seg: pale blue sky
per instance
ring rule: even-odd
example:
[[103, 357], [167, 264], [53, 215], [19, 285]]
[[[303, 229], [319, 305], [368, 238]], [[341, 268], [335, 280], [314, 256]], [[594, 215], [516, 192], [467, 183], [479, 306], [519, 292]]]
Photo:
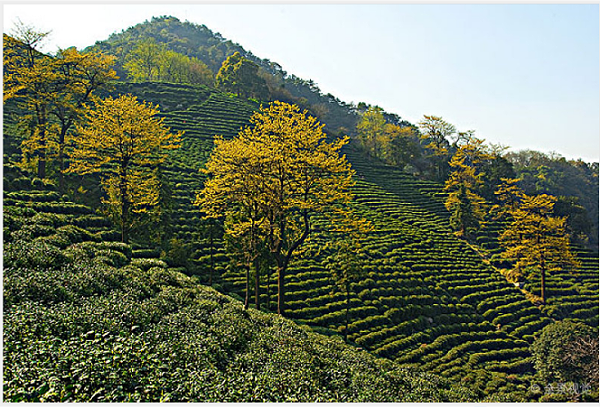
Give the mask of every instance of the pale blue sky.
[[176, 5], [142, 4], [29, 4], [22, 1], [17, 4], [4, 3], [4, 32], [9, 32], [18, 17], [25, 23], [53, 32], [45, 51], [52, 52], [58, 47], [76, 46], [82, 48], [154, 16], [169, 15], [198, 24], [203, 24], [261, 57], [280, 63], [287, 72], [316, 82], [324, 93], [330, 93], [347, 102], [364, 102], [378, 105], [414, 123], [426, 113], [441, 116], [461, 130], [476, 129], [476, 134], [490, 142], [506, 145], [515, 150], [529, 148], [547, 152], [554, 151], [568, 158], [582, 158], [587, 161], [598, 161], [600, 153], [599, 11], [598, 4], [568, 5], [503, 5], [311, 4], [180, 4]]

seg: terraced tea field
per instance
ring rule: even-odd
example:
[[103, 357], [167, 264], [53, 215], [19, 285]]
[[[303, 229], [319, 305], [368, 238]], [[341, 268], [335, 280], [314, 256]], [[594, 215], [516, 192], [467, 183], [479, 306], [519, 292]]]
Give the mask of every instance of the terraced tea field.
[[[363, 242], [366, 254], [363, 265], [365, 278], [355, 284], [350, 299], [348, 337], [355, 345], [376, 355], [460, 381], [483, 393], [526, 393], [534, 373], [528, 348], [537, 333], [554, 319], [577, 319], [593, 325], [598, 325], [598, 255], [581, 249], [577, 252], [584, 266], [573, 275], [559, 273], [548, 279], [548, 304], [540, 308], [532, 304], [521, 289], [508, 282], [492, 264], [481, 257], [475, 249], [494, 254], [497, 249], [493, 227], [478, 239], [481, 248], [474, 248], [455, 237], [449, 226], [440, 185], [419, 180], [392, 167], [370, 162], [350, 146], [345, 152], [357, 173], [353, 208], [373, 224], [374, 229]], [[243, 273], [233, 268], [220, 240], [208, 240], [199, 210], [192, 203], [205, 178], [199, 171], [209, 157], [215, 133], [231, 138], [244, 126], [257, 106], [206, 87], [154, 83], [150, 84], [119, 84], [115, 93], [132, 93], [142, 99], [159, 105], [166, 124], [174, 130], [185, 130], [183, 147], [171, 154], [163, 172], [173, 191], [172, 236], [191, 246], [192, 265], [186, 270], [206, 284], [208, 271], [214, 262], [214, 283], [235, 296], [243, 296], [245, 284]], [[31, 232], [41, 239], [49, 239], [61, 247], [77, 239], [106, 254], [107, 261], [118, 262], [128, 256], [139, 264], [156, 264], [161, 251], [151, 246], [134, 246], [130, 254], [116, 242], [119, 236], [105, 220], [82, 205], [70, 203], [55, 191], [36, 188], [25, 175], [14, 174], [5, 181], [5, 229], [11, 225], [10, 211], [54, 214], [50, 222], [32, 227]], [[317, 219], [316, 234], [312, 235], [302, 255], [293, 261], [286, 279], [286, 316], [328, 335], [345, 333], [346, 296], [336, 290], [325, 261], [329, 253], [319, 250], [328, 238], [326, 219]], [[261, 301], [264, 309], [276, 303], [275, 274], [271, 274], [261, 281]], [[538, 283], [534, 280], [523, 288], [536, 293]], [[84, 231], [72, 227], [85, 227]]]
[[[363, 244], [369, 256], [364, 267], [367, 278], [355, 285], [350, 307], [349, 339], [372, 353], [461, 380], [474, 371], [495, 372], [500, 379], [485, 386], [525, 386], [528, 375], [533, 373], [528, 347], [537, 333], [554, 318], [579, 318], [589, 323], [598, 318], [597, 257], [589, 253], [579, 277], [557, 276], [550, 280], [549, 287], [557, 294], [542, 311], [528, 300], [522, 291], [509, 282], [468, 245], [454, 237], [448, 225], [448, 214], [443, 205], [444, 196], [439, 184], [419, 180], [392, 167], [371, 163], [350, 146], [345, 152], [357, 173], [355, 209], [374, 224], [375, 230]], [[256, 107], [204, 88], [198, 91], [189, 86], [182, 91], [179, 85], [134, 85], [119, 92], [130, 91], [161, 106], [167, 123], [175, 130], [186, 130], [184, 147], [176, 153], [168, 167], [179, 207], [175, 219], [177, 237], [196, 243], [194, 257], [200, 273], [207, 261], [209, 245], [198, 233], [200, 222], [198, 209], [190, 205], [196, 191], [202, 187], [202, 176], [197, 172], [208, 157], [214, 134], [233, 137]], [[343, 333], [345, 318], [345, 296], [336, 291], [324, 263], [325, 253], [316, 254], [327, 234], [321, 233], [313, 236], [304, 256], [292, 264], [287, 283], [287, 316], [330, 333]], [[227, 266], [228, 259], [218, 244], [213, 254], [225, 288], [242, 296], [245, 285], [242, 274]], [[261, 304], [275, 304], [275, 277], [274, 272], [261, 283]], [[520, 381], [509, 383], [505, 377], [519, 372]], [[558, 303], [562, 313], [557, 315]]]

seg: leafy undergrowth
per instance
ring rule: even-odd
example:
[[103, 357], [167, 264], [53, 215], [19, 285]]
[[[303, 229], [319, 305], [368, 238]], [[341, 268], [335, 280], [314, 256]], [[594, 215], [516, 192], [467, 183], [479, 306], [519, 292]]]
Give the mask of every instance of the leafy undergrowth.
[[[474, 394], [436, 376], [400, 368], [397, 364], [344, 344], [340, 338], [325, 336], [278, 316], [254, 310], [244, 311], [240, 302], [197, 283], [195, 278], [186, 276], [158, 259], [132, 259], [132, 247], [107, 239], [111, 231], [96, 222], [87, 228], [73, 225], [73, 219], [94, 218], [92, 214], [74, 213], [72, 204], [58, 200], [55, 193], [41, 189], [12, 194], [15, 203], [4, 208], [5, 227], [4, 262], [4, 401], [99, 401], [103, 402], [136, 401], [359, 401], [367, 402], [384, 401], [474, 401]], [[34, 205], [24, 197], [50, 201], [52, 205]], [[86, 212], [81, 205], [75, 212]]]

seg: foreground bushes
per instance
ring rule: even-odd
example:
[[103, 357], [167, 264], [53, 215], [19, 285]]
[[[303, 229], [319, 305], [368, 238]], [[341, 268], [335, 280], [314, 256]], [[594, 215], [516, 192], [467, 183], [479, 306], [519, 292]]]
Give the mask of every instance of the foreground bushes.
[[25, 211], [12, 211], [10, 241], [4, 245], [4, 400], [9, 401], [90, 402], [155, 401], [364, 401], [474, 401], [473, 394], [435, 376], [403, 370], [389, 360], [383, 360], [345, 345], [340, 339], [322, 336], [282, 318], [252, 310], [244, 311], [240, 302], [197, 284], [195, 280], [167, 267], [165, 262], [150, 258], [135, 258], [130, 246], [121, 243], [98, 241], [84, 229], [65, 224], [63, 215], [51, 215], [32, 221], [36, 214]]
[[[145, 272], [131, 267], [122, 271], [107, 267], [105, 273], [97, 269], [98, 282], [95, 294], [87, 297], [81, 292], [75, 293], [75, 284], [64, 289], [63, 293], [45, 292], [43, 302], [32, 298], [33, 292], [12, 298], [16, 292], [14, 279], [10, 280], [4, 319], [4, 396], [7, 401], [368, 401], [460, 401], [472, 399], [472, 395], [454, 388], [434, 377], [400, 370], [391, 362], [379, 360], [366, 353], [353, 350], [340, 341], [313, 333], [277, 316], [264, 314], [253, 310], [243, 311], [241, 304], [210, 289], [195, 286], [191, 279], [156, 266]], [[111, 281], [107, 275], [119, 276]]]

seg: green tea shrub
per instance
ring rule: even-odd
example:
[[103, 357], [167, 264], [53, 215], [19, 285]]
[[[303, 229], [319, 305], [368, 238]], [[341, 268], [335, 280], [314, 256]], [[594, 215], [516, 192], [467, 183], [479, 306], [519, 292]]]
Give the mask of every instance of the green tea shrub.
[[585, 324], [566, 321], [561, 321], [545, 326], [539, 336], [533, 343], [531, 347], [535, 369], [540, 377], [547, 382], [575, 382], [592, 384], [597, 390], [598, 380], [598, 330]]

